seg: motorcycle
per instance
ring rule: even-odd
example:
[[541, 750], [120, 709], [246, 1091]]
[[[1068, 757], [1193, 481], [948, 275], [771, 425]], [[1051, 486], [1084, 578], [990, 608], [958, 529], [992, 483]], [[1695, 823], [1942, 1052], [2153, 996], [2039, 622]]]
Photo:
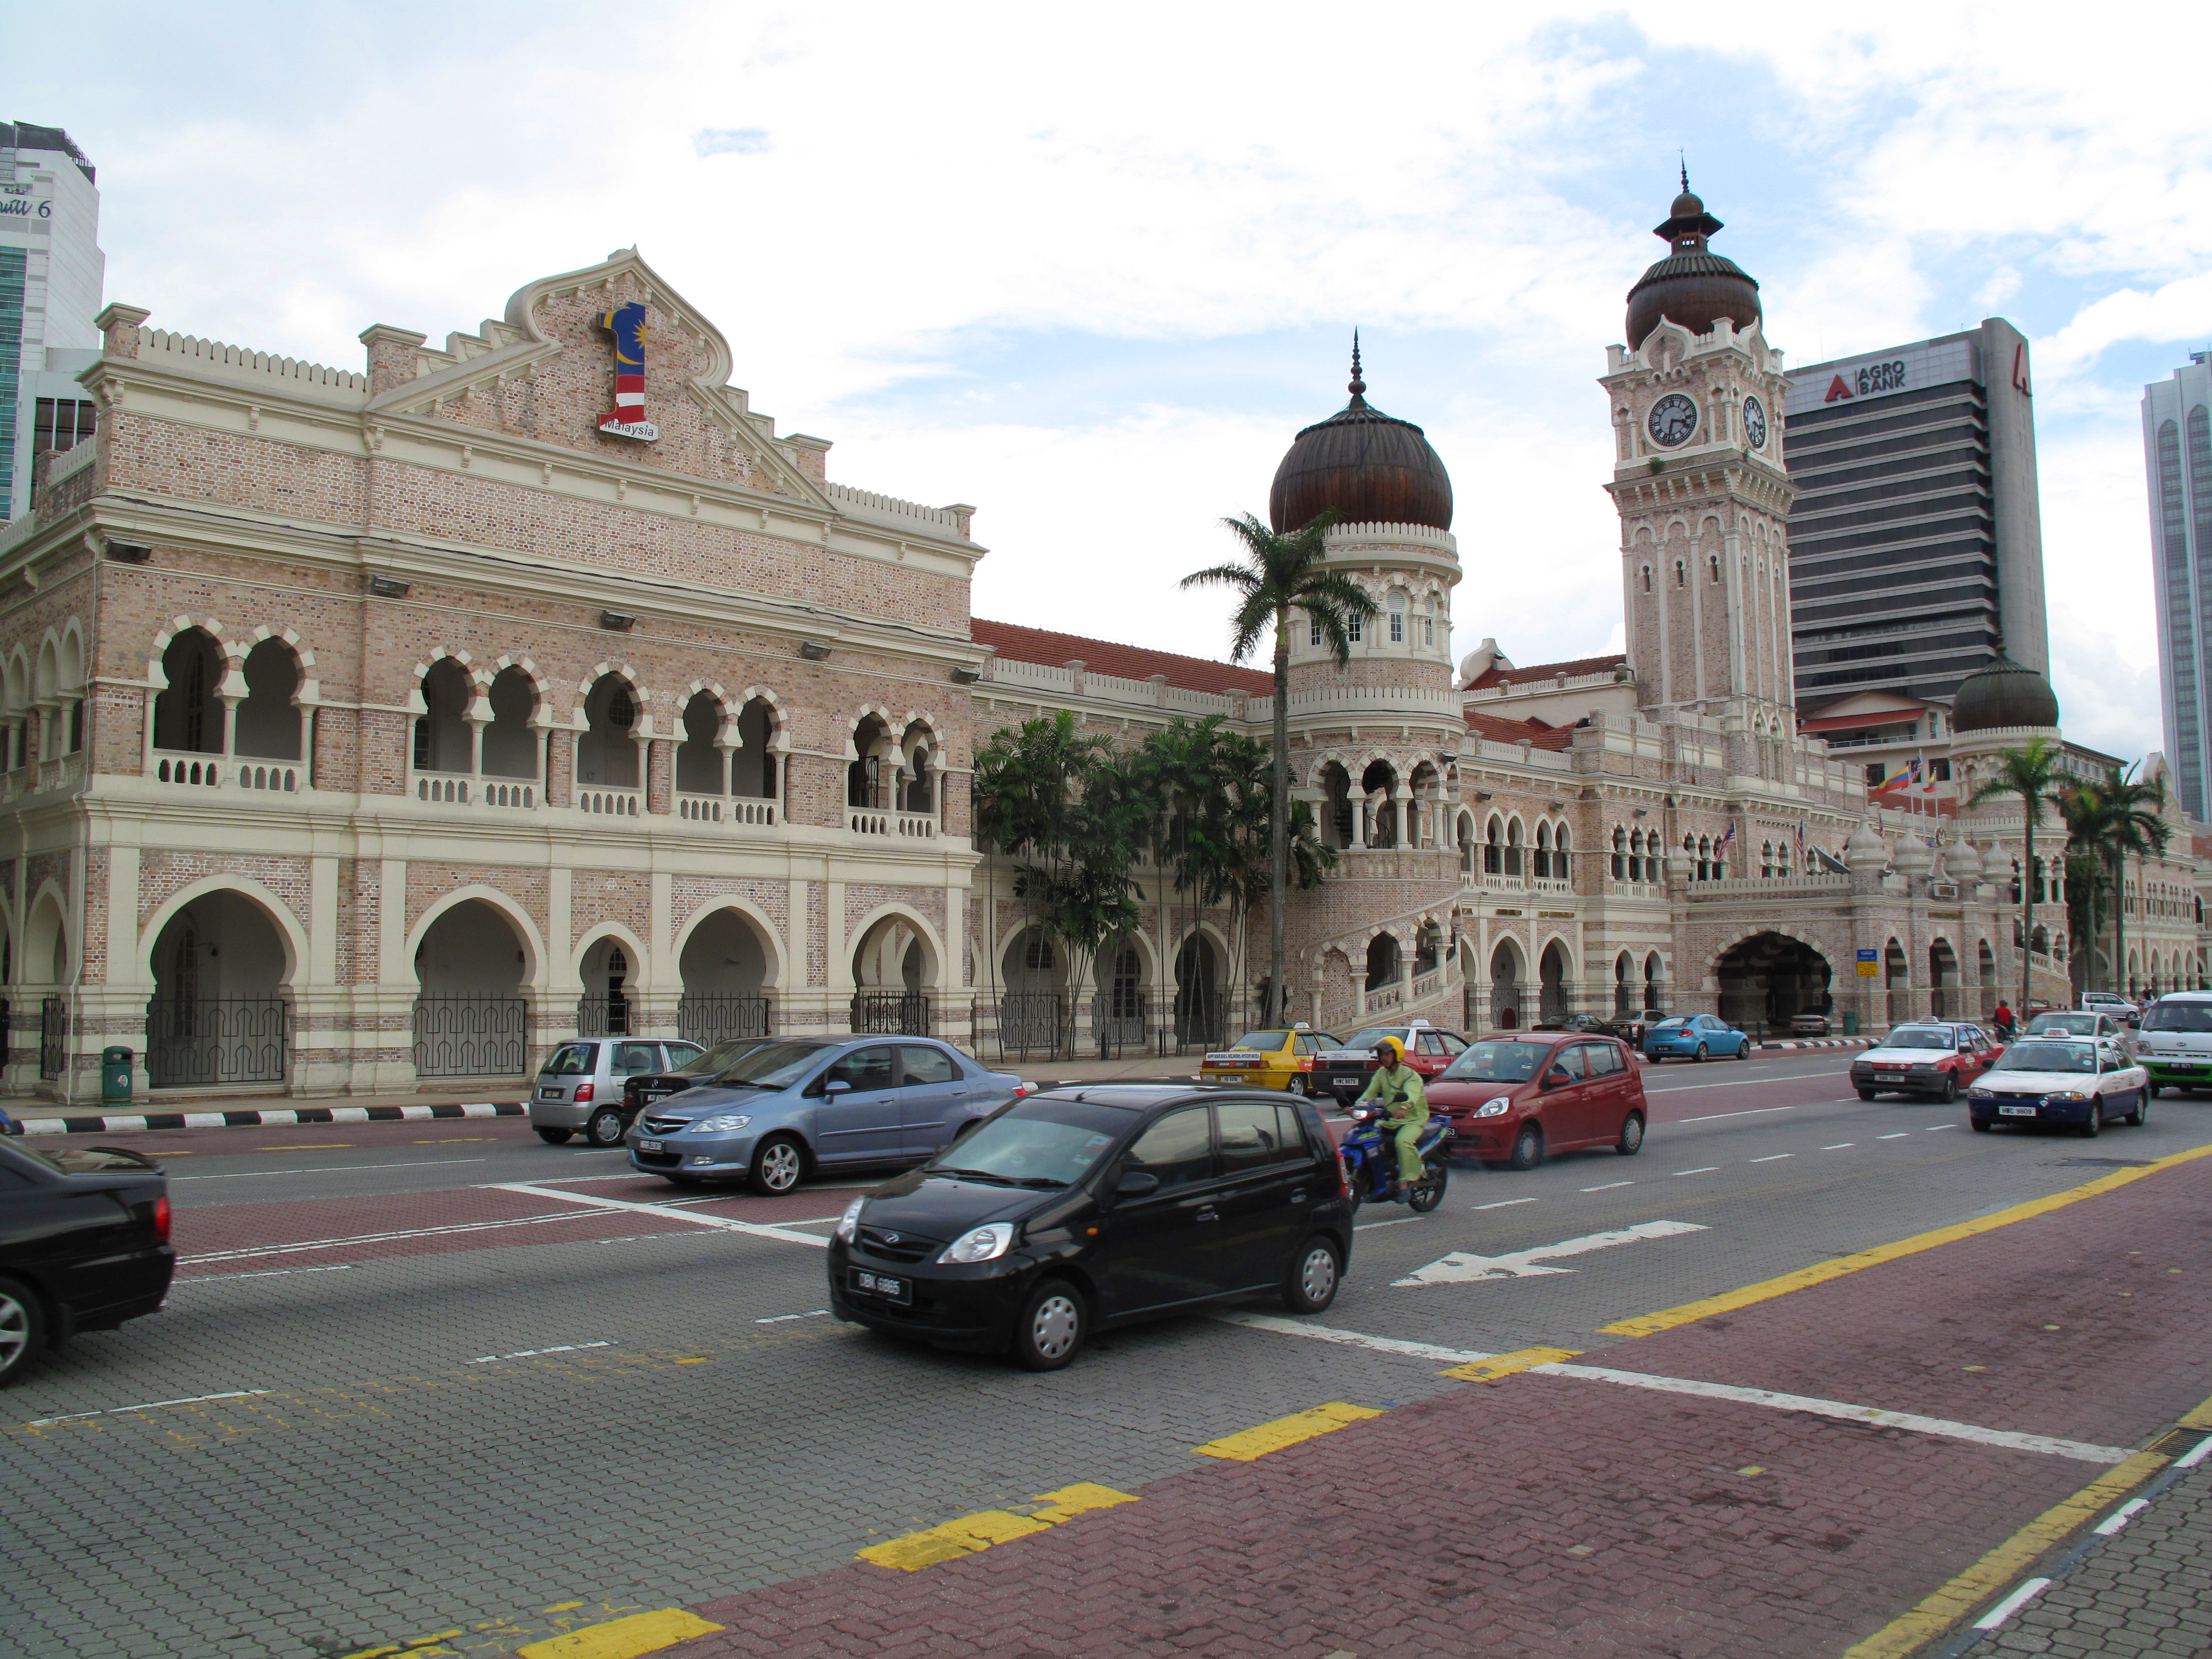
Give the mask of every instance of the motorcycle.
[[[1339, 1148], [1347, 1194], [1352, 1204], [1391, 1201], [1390, 1189], [1396, 1175], [1397, 1156], [1394, 1135], [1387, 1131], [1383, 1109], [1369, 1106], [1352, 1109], [1357, 1126], [1346, 1133]], [[1433, 1112], [1416, 1144], [1423, 1161], [1424, 1176], [1401, 1196], [1416, 1214], [1431, 1212], [1442, 1203], [1448, 1184], [1451, 1125], [1448, 1115]]]

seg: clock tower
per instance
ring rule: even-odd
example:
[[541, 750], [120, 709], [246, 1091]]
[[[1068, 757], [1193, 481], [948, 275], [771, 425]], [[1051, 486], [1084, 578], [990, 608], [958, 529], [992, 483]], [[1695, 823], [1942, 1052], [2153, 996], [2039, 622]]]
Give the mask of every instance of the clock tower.
[[1787, 386], [1780, 354], [1764, 341], [1757, 282], [1707, 245], [1721, 228], [1685, 179], [1668, 219], [1655, 230], [1670, 249], [1629, 291], [1626, 344], [1609, 347], [1606, 386], [1616, 437], [1616, 469], [1608, 487], [1620, 516], [1627, 653], [1644, 714], [1660, 719], [1711, 718], [1729, 737], [1729, 772], [1779, 779], [1784, 742], [1795, 734], [1786, 519], [1794, 493], [1782, 457], [1782, 403]]

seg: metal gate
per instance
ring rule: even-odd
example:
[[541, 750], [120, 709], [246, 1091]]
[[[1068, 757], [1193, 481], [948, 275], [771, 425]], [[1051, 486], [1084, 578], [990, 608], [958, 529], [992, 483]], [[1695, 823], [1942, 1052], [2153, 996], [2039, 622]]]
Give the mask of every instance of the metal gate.
[[633, 1036], [633, 1005], [628, 997], [618, 993], [610, 995], [585, 995], [578, 1000], [575, 1030], [580, 1035]]
[[685, 995], [678, 1000], [678, 1030], [684, 1038], [709, 1047], [734, 1039], [769, 1036], [773, 1029], [769, 999], [765, 995]]
[[1147, 995], [1140, 991], [1118, 988], [1093, 995], [1091, 1012], [1092, 1035], [1101, 1060], [1120, 1059], [1131, 1048], [1143, 1049], [1149, 1041]]
[[852, 1000], [850, 1030], [856, 1034], [878, 1034], [927, 1036], [932, 1018], [927, 994], [861, 992], [855, 994]]
[[523, 997], [418, 996], [413, 1015], [413, 1057], [417, 1077], [506, 1078], [521, 1075], [525, 1066], [527, 1026], [527, 1002]]
[[998, 1012], [998, 1045], [1001, 1053], [1013, 1052], [1056, 1056], [1062, 1046], [1062, 1027], [1065, 1008], [1064, 999], [1056, 992], [1010, 992], [1000, 997]]
[[40, 1021], [40, 1073], [43, 1079], [58, 1079], [62, 1075], [66, 1064], [70, 1021], [65, 998], [52, 994], [42, 1000]]
[[289, 1006], [282, 997], [155, 999], [147, 1006], [145, 1061], [150, 1086], [155, 1089], [284, 1081], [289, 1056]]

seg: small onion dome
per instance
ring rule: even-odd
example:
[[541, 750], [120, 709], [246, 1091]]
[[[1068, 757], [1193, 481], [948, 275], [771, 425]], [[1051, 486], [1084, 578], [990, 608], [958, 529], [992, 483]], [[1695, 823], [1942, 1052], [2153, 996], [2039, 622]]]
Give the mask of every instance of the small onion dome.
[[1945, 851], [1944, 867], [1947, 878], [1961, 883], [1979, 881], [1982, 872], [1982, 860], [1970, 842], [1961, 839], [1950, 844]]
[[1707, 240], [1723, 223], [1706, 212], [1701, 199], [1689, 191], [1685, 172], [1682, 192], [1674, 200], [1669, 218], [1652, 233], [1668, 242], [1670, 255], [1650, 266], [1628, 293], [1627, 343], [1632, 350], [1639, 347], [1663, 317], [1699, 336], [1710, 331], [1719, 317], [1728, 317], [1738, 330], [1747, 329], [1761, 318], [1757, 282], [1730, 260], [1709, 252]]
[[1300, 431], [1279, 465], [1270, 491], [1270, 516], [1273, 530], [1285, 534], [1301, 529], [1322, 512], [1333, 510], [1340, 524], [1390, 523], [1416, 525], [1448, 532], [1453, 519], [1453, 496], [1449, 474], [1419, 427], [1376, 410], [1366, 403], [1355, 335], [1350, 401], [1341, 411]]
[[1893, 858], [1893, 866], [1900, 873], [1910, 877], [1927, 874], [1933, 871], [1936, 855], [1933, 849], [1916, 835], [1908, 832], [1900, 837]]
[[2000, 647], [1999, 654], [1985, 667], [1964, 679], [1955, 694], [1951, 720], [1955, 732], [2023, 727], [2057, 727], [2060, 720], [2056, 697], [2043, 675], [2004, 656]]
[[1850, 836], [1845, 845], [1844, 861], [1850, 869], [1881, 869], [1887, 866], [1892, 858], [1889, 845], [1869, 820]]

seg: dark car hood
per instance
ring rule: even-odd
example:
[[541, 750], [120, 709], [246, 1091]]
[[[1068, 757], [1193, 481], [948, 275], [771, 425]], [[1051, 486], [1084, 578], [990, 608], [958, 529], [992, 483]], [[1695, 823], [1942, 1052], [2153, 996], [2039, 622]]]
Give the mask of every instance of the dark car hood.
[[782, 1097], [784, 1090], [763, 1090], [743, 1086], [694, 1085], [651, 1103], [647, 1109], [654, 1115], [692, 1119], [746, 1108]]
[[1018, 1220], [1066, 1197], [1066, 1190], [1017, 1188], [955, 1178], [917, 1169], [902, 1176], [868, 1198], [859, 1220], [862, 1225], [909, 1232], [921, 1237], [947, 1242], [975, 1227], [993, 1222]]

